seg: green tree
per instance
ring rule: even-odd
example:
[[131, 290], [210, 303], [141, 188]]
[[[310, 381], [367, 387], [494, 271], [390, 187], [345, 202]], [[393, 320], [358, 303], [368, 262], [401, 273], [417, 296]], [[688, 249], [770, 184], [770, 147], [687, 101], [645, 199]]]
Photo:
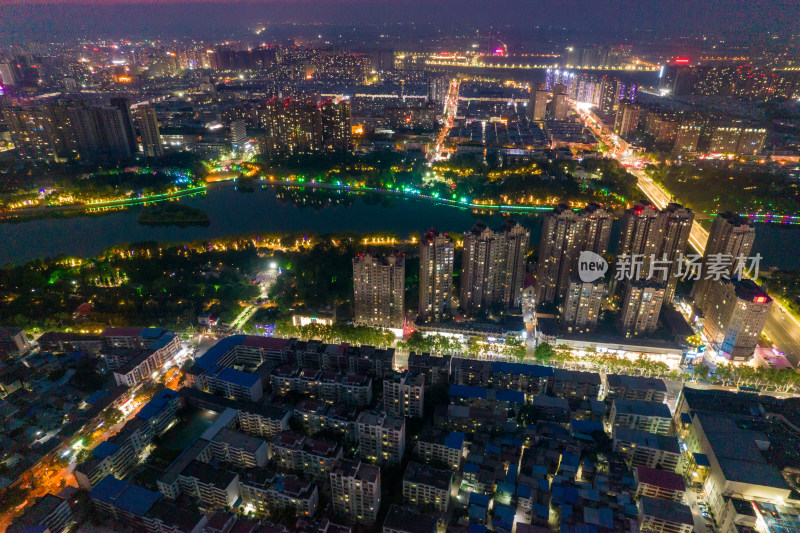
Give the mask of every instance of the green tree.
[[112, 407], [106, 409], [103, 413], [103, 420], [105, 425], [110, 427], [115, 425], [121, 421], [124, 416], [122, 412], [119, 409]]
[[539, 362], [546, 364], [553, 358], [555, 354], [553, 349], [551, 345], [547, 343], [540, 343], [536, 348], [534, 352], [534, 358]]

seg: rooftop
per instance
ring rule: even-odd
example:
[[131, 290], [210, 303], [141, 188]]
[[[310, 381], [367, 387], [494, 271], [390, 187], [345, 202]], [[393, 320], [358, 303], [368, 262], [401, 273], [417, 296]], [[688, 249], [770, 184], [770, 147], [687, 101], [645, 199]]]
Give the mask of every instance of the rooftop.
[[452, 473], [448, 471], [436, 469], [427, 465], [414, 462], [409, 462], [403, 478], [404, 482], [416, 483], [435, 487], [440, 490], [444, 490], [449, 491], [452, 480]]
[[671, 418], [671, 414], [668, 406], [663, 403], [643, 401], [614, 399], [613, 404], [618, 414], [628, 414], [652, 417]]
[[97, 500], [114, 506], [137, 516], [144, 516], [147, 511], [162, 497], [161, 493], [147, 490], [143, 488], [124, 481], [122, 481], [109, 474], [98, 483], [91, 491], [91, 496], [93, 500]]
[[606, 376], [610, 388], [622, 387], [627, 389], [642, 390], [654, 390], [663, 392], [667, 392], [666, 386], [663, 380], [659, 379], [639, 376], [610, 374]]
[[64, 499], [52, 494], [48, 494], [36, 500], [34, 504], [26, 509], [24, 513], [13, 521], [12, 525], [8, 529], [8, 533], [15, 533], [25, 531], [26, 527], [39, 525], [63, 503]]
[[694, 525], [692, 513], [689, 507], [680, 503], [643, 496], [639, 503], [641, 513], [647, 516], [652, 516], [659, 519], [680, 524]]
[[221, 429], [214, 438], [214, 441], [223, 442], [235, 448], [243, 450], [250, 453], [255, 453], [261, 446], [265, 446], [265, 442], [263, 439], [240, 432], [226, 427]]
[[388, 513], [383, 523], [383, 527], [403, 531], [409, 533], [435, 533], [437, 530], [437, 523], [436, 519], [420, 514], [412, 510], [401, 507], [393, 504], [390, 508]]
[[647, 432], [641, 430], [618, 426], [614, 428], [614, 438], [626, 442], [635, 443], [637, 446], [656, 450], [661, 450], [677, 454], [681, 452], [676, 438]]
[[681, 475], [671, 472], [640, 466], [636, 468], [636, 475], [639, 482], [675, 491], [685, 491], [685, 484]]

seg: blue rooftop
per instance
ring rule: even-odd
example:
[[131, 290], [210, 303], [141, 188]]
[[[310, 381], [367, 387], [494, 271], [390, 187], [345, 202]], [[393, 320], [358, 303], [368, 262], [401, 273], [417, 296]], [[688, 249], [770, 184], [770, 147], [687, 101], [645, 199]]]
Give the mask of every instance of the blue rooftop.
[[471, 522], [469, 525], [468, 533], [485, 533], [488, 531], [486, 527], [482, 525]]
[[599, 421], [583, 420], [572, 420], [570, 423], [571, 430], [574, 432], [589, 434], [589, 435], [596, 431], [604, 431], [603, 423]]
[[469, 503], [483, 507], [488, 508], [491, 498], [484, 494], [473, 492], [469, 494]]
[[217, 376], [218, 379], [244, 387], [251, 387], [257, 383], [260, 379], [258, 375], [245, 372], [231, 368], [226, 368], [220, 372]]
[[483, 507], [475, 505], [471, 505], [469, 509], [469, 515], [470, 519], [475, 519], [483, 521], [486, 519], [487, 509]]
[[93, 405], [99, 402], [109, 394], [107, 390], [100, 390], [93, 393], [86, 398], [86, 403]]
[[213, 346], [202, 356], [195, 360], [195, 365], [203, 371], [206, 371], [212, 367], [219, 359], [223, 355], [229, 351], [235, 346], [242, 344], [246, 337], [246, 335], [234, 335], [222, 339]]
[[445, 438], [444, 445], [449, 448], [453, 449], [457, 449], [461, 450], [463, 448], [463, 444], [465, 440], [465, 434], [462, 432], [450, 432], [450, 434]]
[[155, 342], [152, 343], [151, 348], [153, 350], [158, 350], [169, 344], [175, 337], [175, 335], [171, 333], [168, 333], [158, 338]]
[[463, 468], [464, 473], [474, 473], [478, 472], [479, 468], [479, 465], [474, 463], [466, 463]]
[[155, 395], [136, 415], [136, 417], [145, 420], [150, 420], [162, 412], [173, 399], [179, 396], [179, 392], [165, 388]]
[[508, 506], [502, 505], [497, 505], [494, 510], [493, 524], [504, 529], [509, 530], [512, 528], [516, 512]]
[[450, 396], [456, 396], [470, 398], [486, 399], [487, 395], [487, 389], [483, 387], [479, 387], [463, 385], [451, 384], [449, 390]]
[[162, 328], [146, 328], [140, 332], [139, 336], [144, 339], [157, 339], [166, 331]]
[[107, 475], [91, 490], [91, 498], [115, 506], [120, 509], [131, 513], [138, 516], [142, 516], [162, 497], [161, 493], [151, 491], [124, 481], [119, 480], [112, 475]]
[[512, 403], [525, 403], [525, 395], [522, 391], [508, 390], [497, 390], [495, 393], [495, 400]]
[[101, 460], [113, 455], [119, 450], [119, 446], [109, 441], [103, 441], [92, 451], [92, 455], [97, 458]]
[[706, 455], [698, 453], [694, 453], [693, 456], [695, 462], [698, 466], [705, 467], [710, 467], [710, 463]]
[[553, 376], [554, 372], [552, 367], [528, 364], [521, 363], [495, 362], [491, 365], [494, 372], [513, 374], [519, 374], [536, 377], [548, 377]]

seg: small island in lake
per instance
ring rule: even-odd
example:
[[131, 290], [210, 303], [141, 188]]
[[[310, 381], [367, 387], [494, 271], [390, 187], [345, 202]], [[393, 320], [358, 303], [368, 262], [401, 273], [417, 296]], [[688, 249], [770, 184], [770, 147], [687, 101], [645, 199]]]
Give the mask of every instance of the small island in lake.
[[147, 225], [176, 225], [181, 226], [204, 225], [209, 225], [210, 219], [207, 213], [201, 209], [195, 208], [172, 202], [163, 203], [145, 206], [137, 220], [140, 224]]

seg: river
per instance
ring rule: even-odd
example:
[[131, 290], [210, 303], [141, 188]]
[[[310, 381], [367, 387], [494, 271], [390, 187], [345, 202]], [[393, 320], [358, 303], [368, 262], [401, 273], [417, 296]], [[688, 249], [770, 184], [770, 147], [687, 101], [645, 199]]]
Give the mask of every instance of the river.
[[[115, 244], [146, 241], [175, 242], [217, 238], [244, 233], [309, 231], [323, 234], [342, 231], [369, 232], [392, 232], [403, 238], [413, 232], [423, 232], [432, 227], [445, 232], [466, 232], [476, 221], [483, 221], [493, 227], [502, 223], [503, 215], [478, 215], [467, 209], [435, 204], [424, 200], [377, 196], [354, 196], [344, 192], [325, 192], [332, 202], [321, 205], [311, 196], [300, 196], [291, 201], [280, 199], [275, 190], [256, 188], [254, 192], [242, 193], [231, 187], [212, 188], [206, 195], [182, 198], [180, 203], [205, 210], [210, 218], [209, 226], [145, 226], [138, 223], [137, 218], [142, 208], [138, 206], [104, 215], [29, 220], [24, 222], [0, 224], [0, 264], [21, 263], [40, 257], [53, 257], [63, 254], [81, 257], [95, 256]], [[762, 268], [773, 266], [784, 269], [800, 269], [800, 257], [795, 251], [800, 241], [800, 226], [768, 225], [758, 224], [755, 250], [764, 256]], [[533, 246], [538, 246], [541, 233], [541, 215], [518, 216], [514, 217], [531, 229]], [[618, 220], [614, 228], [612, 241], [616, 240]]]

